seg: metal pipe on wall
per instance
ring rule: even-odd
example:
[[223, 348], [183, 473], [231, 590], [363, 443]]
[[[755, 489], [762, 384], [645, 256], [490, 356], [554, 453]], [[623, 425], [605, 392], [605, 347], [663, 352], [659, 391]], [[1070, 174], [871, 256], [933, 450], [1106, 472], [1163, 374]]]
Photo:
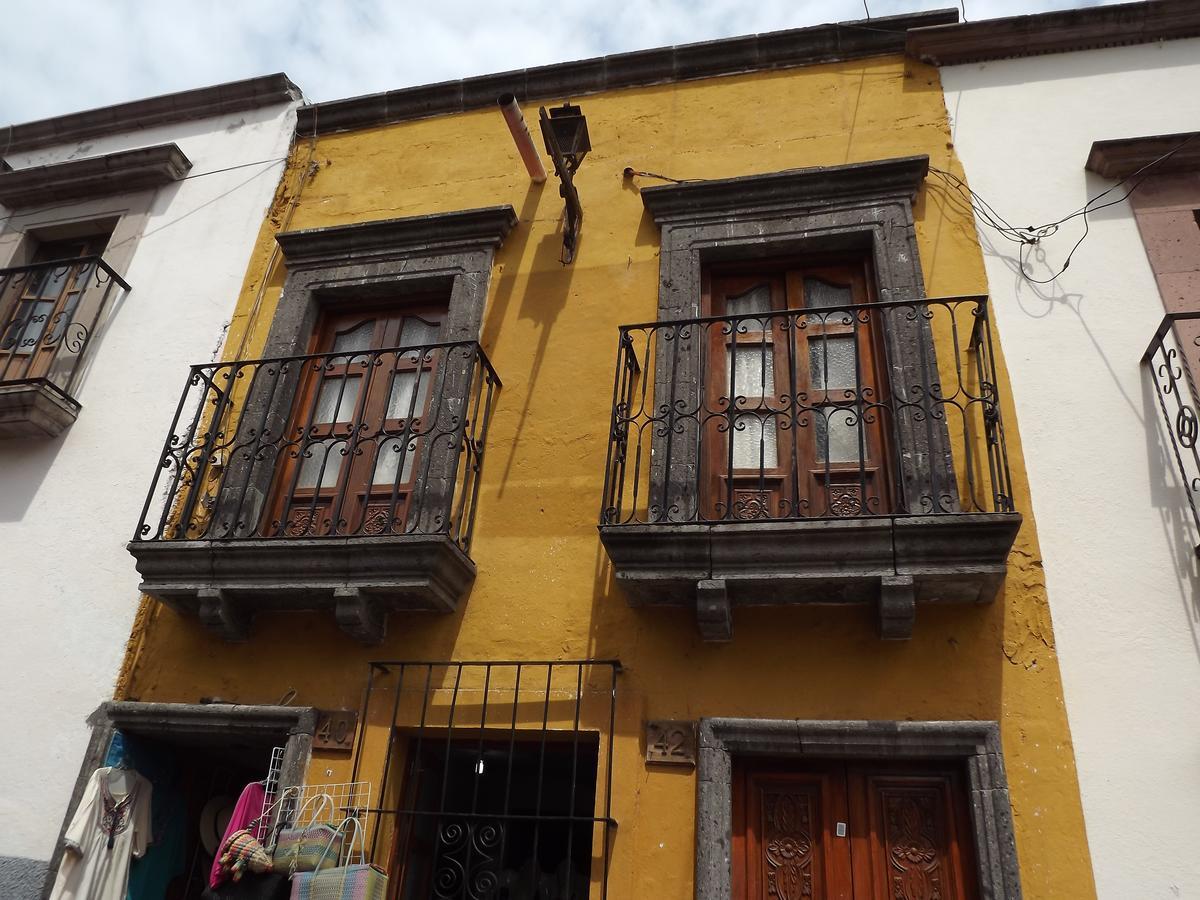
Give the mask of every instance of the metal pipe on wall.
[[506, 93], [499, 96], [497, 102], [532, 181], [539, 184], [546, 182], [547, 174], [528, 129], [514, 94]]

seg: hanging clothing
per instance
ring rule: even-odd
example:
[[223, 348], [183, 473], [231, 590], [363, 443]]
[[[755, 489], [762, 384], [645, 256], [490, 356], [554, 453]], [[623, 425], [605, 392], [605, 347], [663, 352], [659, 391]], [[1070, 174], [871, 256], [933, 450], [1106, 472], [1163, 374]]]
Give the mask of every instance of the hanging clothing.
[[[148, 780], [135, 771], [104, 766], [93, 773], [76, 813], [65, 833], [64, 842], [67, 848], [49, 900], [125, 900], [127, 889], [131, 858], [143, 856], [152, 839], [151, 828], [152, 786]], [[123, 778], [126, 790], [123, 794], [118, 788]]]
[[[265, 796], [265, 789], [261, 782], [251, 782], [243, 789], [228, 823], [214, 859], [209, 878], [210, 887], [215, 888], [226, 879], [220, 865], [221, 852], [227, 839], [235, 832], [247, 828], [252, 821], [261, 815]], [[261, 837], [261, 829], [259, 832], [257, 836]]]

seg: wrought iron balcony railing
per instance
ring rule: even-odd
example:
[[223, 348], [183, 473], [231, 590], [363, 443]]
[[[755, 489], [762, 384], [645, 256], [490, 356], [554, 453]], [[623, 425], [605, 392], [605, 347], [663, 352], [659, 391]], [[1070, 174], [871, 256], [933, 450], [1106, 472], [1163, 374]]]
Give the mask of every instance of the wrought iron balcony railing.
[[401, 535], [446, 535], [465, 552], [469, 549], [489, 418], [500, 381], [478, 343], [456, 342], [193, 366], [179, 404], [133, 541], [137, 542], [274, 540]]
[[972, 296], [872, 303], [646, 323], [620, 329], [601, 526], [708, 524], [836, 518], [926, 516], [1014, 511], [986, 297]]
[[81, 372], [87, 349], [115, 296], [130, 287], [100, 256], [86, 256], [0, 269], [0, 385], [28, 384], [50, 386], [60, 394], [71, 398]]
[[1155, 332], [1141, 362], [1151, 375], [1171, 452], [1181, 480], [1193, 524], [1192, 542], [1196, 552], [1200, 556], [1200, 514], [1197, 507], [1200, 490], [1200, 419], [1197, 412], [1196, 367], [1200, 365], [1200, 312], [1181, 312], [1166, 315]]

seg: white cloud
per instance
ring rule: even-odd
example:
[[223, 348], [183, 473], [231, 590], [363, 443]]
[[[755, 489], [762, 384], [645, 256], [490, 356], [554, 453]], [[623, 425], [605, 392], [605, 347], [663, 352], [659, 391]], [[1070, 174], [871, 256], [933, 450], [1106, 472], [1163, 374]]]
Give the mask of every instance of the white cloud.
[[[207, 0], [4, 0], [5, 27], [0, 34], [0, 123], [19, 122], [189, 88], [283, 70], [314, 100], [326, 100], [461, 77], [637, 49], [865, 17], [862, 0], [641, 0], [491, 2], [478, 0]], [[964, 0], [968, 19], [1098, 4], [1084, 0]], [[873, 17], [954, 5], [955, 0], [868, 0]]]

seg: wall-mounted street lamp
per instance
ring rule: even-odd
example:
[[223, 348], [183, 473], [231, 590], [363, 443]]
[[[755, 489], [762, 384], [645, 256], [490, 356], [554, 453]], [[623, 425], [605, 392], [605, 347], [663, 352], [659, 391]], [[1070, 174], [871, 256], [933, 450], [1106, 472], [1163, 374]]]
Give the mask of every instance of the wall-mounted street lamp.
[[560, 193], [566, 204], [566, 219], [564, 228], [562, 261], [566, 264], [572, 262], [577, 246], [583, 214], [578, 193], [573, 183], [573, 177], [591, 147], [586, 119], [578, 106], [567, 103], [548, 112], [545, 107], [540, 107], [540, 122], [545, 145], [554, 165], [555, 172], [560, 181]]

